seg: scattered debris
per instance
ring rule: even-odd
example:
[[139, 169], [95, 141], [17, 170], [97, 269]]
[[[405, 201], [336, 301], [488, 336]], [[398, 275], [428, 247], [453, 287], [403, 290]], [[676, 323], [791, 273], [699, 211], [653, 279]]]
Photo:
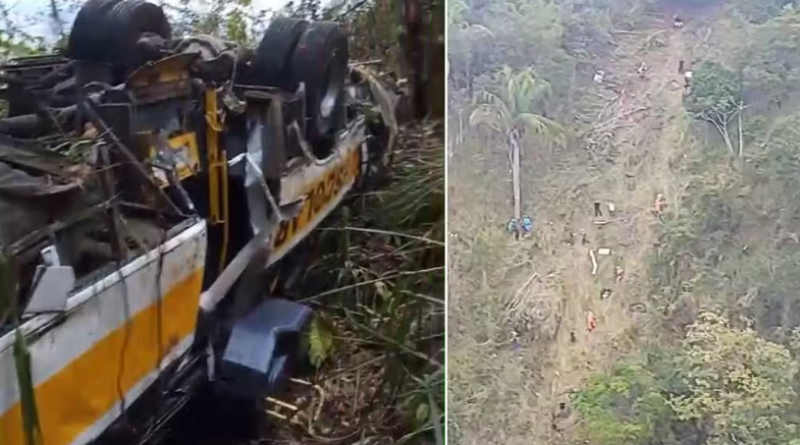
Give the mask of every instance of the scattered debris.
[[[513, 298], [508, 304], [506, 308], [509, 313], [514, 314], [518, 314], [533, 297], [535, 297], [536, 291], [536, 286], [532, 283], [536, 282], [542, 285], [543, 281], [542, 278], [535, 272], [524, 284], [515, 291]], [[551, 278], [553, 274], [549, 274], [545, 278]]]
[[702, 40], [703, 44], [706, 44], [711, 35], [713, 31], [713, 28], [709, 27], [703, 39]]
[[517, 351], [521, 349], [522, 349], [522, 345], [520, 342], [520, 336], [518, 332], [514, 329], [513, 328], [510, 332], [510, 336], [511, 336], [510, 342], [512, 347], [512, 350]]
[[622, 280], [624, 276], [625, 271], [624, 270], [621, 266], [617, 266], [615, 269], [615, 279], [617, 284], [619, 284]]
[[594, 83], [598, 84], [602, 84], [604, 80], [605, 74], [606, 73], [602, 70], [597, 70], [593, 78]]
[[642, 61], [636, 70], [637, 75], [641, 78], [645, 79], [645, 73], [647, 72], [648, 68], [645, 62], [643, 61]]
[[684, 26], [684, 22], [682, 18], [677, 14], [675, 14], [673, 18], [673, 27], [677, 29], [683, 28]]
[[641, 303], [634, 303], [629, 306], [629, 310], [630, 312], [639, 313], [646, 313], [647, 311], [645, 304]]
[[[609, 126], [614, 126], [610, 128], [611, 131], [619, 126], [618, 122], [623, 119], [629, 119], [632, 115], [650, 110], [650, 107], [636, 107], [612, 117], [601, 123], [595, 125], [583, 134], [605, 133], [613, 136], [613, 133], [609, 130]], [[623, 102], [621, 98], [619, 102]], [[628, 109], [623, 106], [622, 108]]]
[[612, 292], [612, 290], [607, 288], [605, 288], [601, 290], [600, 296], [601, 300], [605, 300], [609, 298], [611, 296]]

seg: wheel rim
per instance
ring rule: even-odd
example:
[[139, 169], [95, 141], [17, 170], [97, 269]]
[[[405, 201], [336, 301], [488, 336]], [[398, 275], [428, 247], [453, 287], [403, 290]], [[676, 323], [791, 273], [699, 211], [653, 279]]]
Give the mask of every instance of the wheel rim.
[[319, 108], [320, 116], [325, 119], [331, 117], [340, 98], [340, 92], [344, 86], [345, 70], [336, 63], [338, 57], [334, 56], [326, 72], [325, 78], [326, 82], [322, 92], [322, 96], [320, 101]]

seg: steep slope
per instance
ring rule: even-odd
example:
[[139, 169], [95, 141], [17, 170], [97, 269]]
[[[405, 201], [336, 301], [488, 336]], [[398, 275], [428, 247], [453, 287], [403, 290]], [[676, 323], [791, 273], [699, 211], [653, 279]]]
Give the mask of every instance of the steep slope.
[[[682, 77], [678, 70], [679, 60], [692, 61], [693, 29], [673, 29], [666, 15], [633, 32], [617, 36], [618, 46], [612, 60], [604, 61], [605, 83], [593, 86], [590, 96], [599, 98], [594, 129], [554, 165], [536, 165], [530, 155], [523, 162], [523, 201], [535, 222], [533, 238], [515, 243], [501, 228], [511, 213], [510, 179], [504, 150], [479, 143], [455, 154], [449, 163], [450, 291], [449, 366], [454, 417], [459, 425], [450, 436], [460, 444], [562, 444], [576, 419], [558, 406], [594, 372], [609, 368], [618, 357], [637, 348], [637, 337], [648, 317], [642, 314], [649, 308], [648, 261], [657, 246], [660, 221], [651, 213], [657, 194], [663, 194], [672, 213], [689, 180], [681, 164], [688, 146], [686, 139], [688, 121], [682, 105]], [[589, 249], [609, 248], [612, 254], [598, 257], [597, 275], [593, 275]], [[593, 202], [602, 203], [604, 225], [594, 224]], [[589, 314], [596, 316], [597, 328], [590, 333], [586, 327]], [[606, 202], [614, 202], [617, 214], [610, 219]], [[647, 68], [642, 77], [636, 72], [643, 62]], [[602, 289], [611, 289], [609, 298], [601, 298]], [[588, 244], [581, 243], [581, 231], [586, 233]], [[616, 268], [625, 271], [617, 283]]]

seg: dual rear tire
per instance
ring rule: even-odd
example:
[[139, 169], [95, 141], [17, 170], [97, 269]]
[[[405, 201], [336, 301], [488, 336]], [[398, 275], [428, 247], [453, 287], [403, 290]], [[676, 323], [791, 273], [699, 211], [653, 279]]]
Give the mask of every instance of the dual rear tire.
[[171, 26], [162, 8], [144, 0], [89, 0], [80, 9], [75, 19], [67, 44], [67, 56], [78, 61], [105, 63], [127, 66], [136, 65], [144, 62], [136, 56], [136, 44], [143, 35], [155, 35], [167, 41], [172, 37]]
[[[285, 18], [275, 18], [264, 34], [256, 50], [250, 68], [250, 81], [253, 85], [276, 87], [289, 92], [296, 92], [302, 83], [305, 93], [305, 122], [300, 126], [306, 129], [306, 137], [314, 142], [330, 136], [344, 124], [345, 83], [349, 73], [349, 48], [347, 35], [339, 24], [331, 22], [308, 22], [304, 20]], [[171, 26], [162, 8], [144, 0], [88, 0], [77, 14], [67, 45], [67, 56], [78, 61], [110, 64], [125, 72], [130, 72], [145, 62], [137, 53], [137, 43], [143, 35], [154, 35], [168, 41], [172, 36]]]
[[280, 88], [286, 91], [295, 92], [303, 83], [306, 100], [306, 121], [307, 137], [311, 140], [317, 140], [329, 136], [341, 127], [345, 104], [345, 84], [349, 71], [349, 48], [347, 35], [339, 24], [331, 22], [307, 22], [303, 20], [284, 18], [276, 18], [272, 22], [263, 37], [256, 51], [251, 72], [253, 84]]

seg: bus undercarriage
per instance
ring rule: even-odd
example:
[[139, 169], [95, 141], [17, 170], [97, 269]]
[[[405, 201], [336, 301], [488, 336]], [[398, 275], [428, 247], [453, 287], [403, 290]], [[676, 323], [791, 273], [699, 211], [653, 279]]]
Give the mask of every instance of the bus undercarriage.
[[199, 387], [210, 386], [226, 394], [254, 399], [276, 391], [303, 360], [299, 339], [311, 313], [306, 306], [276, 298], [266, 284], [274, 265], [291, 260], [287, 255], [355, 190], [374, 188], [387, 176], [397, 130], [394, 108], [396, 97], [367, 69], [349, 64], [347, 37], [336, 23], [274, 19], [256, 50], [207, 36], [172, 38], [166, 17], [158, 6], [139, 0], [91, 0], [79, 11], [64, 54], [17, 59], [2, 67], [3, 97], [8, 102], [8, 117], [0, 120], [0, 241], [3, 246], [4, 289], [0, 293], [0, 444], [23, 445], [31, 434], [40, 434], [44, 445], [81, 445], [99, 440], [117, 444], [123, 436], [135, 444], [153, 440]]

